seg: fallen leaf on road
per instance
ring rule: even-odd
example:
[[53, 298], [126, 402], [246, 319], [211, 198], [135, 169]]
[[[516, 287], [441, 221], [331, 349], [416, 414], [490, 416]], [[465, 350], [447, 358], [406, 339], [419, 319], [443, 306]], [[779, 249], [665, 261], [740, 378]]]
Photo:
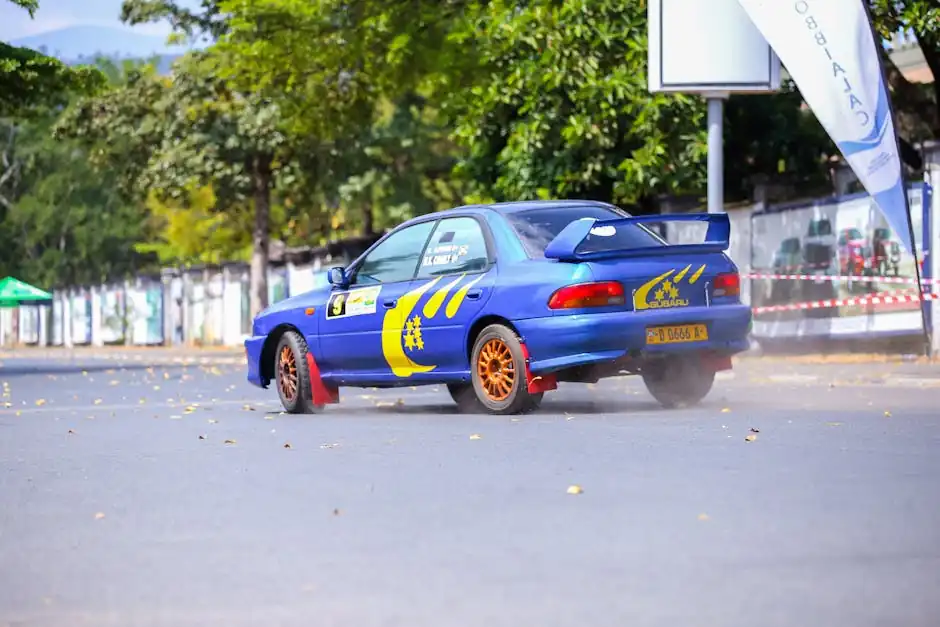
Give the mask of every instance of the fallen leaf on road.
[[159, 385], [156, 385], [152, 387], [155, 391], [159, 391], [161, 389]]
[[35, 403], [37, 406], [41, 406], [45, 404], [46, 403], [45, 399], [39, 399], [35, 401]]
[[207, 439], [206, 435], [199, 435], [198, 438], [200, 440], [205, 440]]
[[236, 440], [232, 439], [226, 439], [225, 441], [224, 439], [224, 444], [231, 445], [233, 445], [237, 443]]
[[827, 426], [834, 427], [842, 426], [843, 423], [841, 422], [826, 422]]
[[479, 434], [471, 434], [469, 437], [470, 440], [478, 440], [482, 439], [482, 436]]
[[750, 432], [753, 433], [758, 433], [761, 431], [758, 429], [754, 428], [750, 428]]
[[103, 402], [102, 399], [95, 399], [94, 402], [95, 405], [99, 405]]
[[336, 516], [340, 515], [340, 511], [338, 508], [334, 508], [333, 513], [334, 516]]
[[168, 372], [164, 371], [163, 374], [163, 378], [167, 380], [171, 377], [170, 376]]
[[118, 384], [121, 383], [117, 380], [113, 380], [109, 382], [109, 385], [114, 386], [120, 385]]
[[698, 515], [697, 519], [700, 521], [707, 521], [711, 518], [707, 515], [708, 514], [702, 513]]
[[284, 444], [283, 448], [288, 449], [292, 449], [292, 445], [289, 442]]
[[567, 494], [572, 495], [577, 495], [582, 493], [583, 489], [578, 485], [572, 485], [567, 488]]
[[75, 434], [76, 432], [74, 430], [70, 429], [68, 430], [68, 434]]
[[731, 409], [727, 407], [726, 407], [721, 410], [721, 413], [730, 413], [731, 411]]
[[750, 434], [744, 438], [746, 442], [752, 442], [756, 440], [758, 436], [754, 434]]
[[884, 414], [885, 417], [891, 417], [892, 415], [890, 411], [885, 411]]
[[98, 520], [105, 518], [105, 514], [101, 512], [99, 512], [94, 515], [94, 517], [97, 521]]
[[243, 410], [250, 411], [255, 411], [255, 408], [250, 405], [246, 404], [243, 406]]
[[401, 406], [402, 406], [405, 404], [403, 399], [402, 398], [398, 398], [396, 401], [396, 405]]
[[84, 376], [88, 376], [88, 372], [84, 370], [80, 373]]

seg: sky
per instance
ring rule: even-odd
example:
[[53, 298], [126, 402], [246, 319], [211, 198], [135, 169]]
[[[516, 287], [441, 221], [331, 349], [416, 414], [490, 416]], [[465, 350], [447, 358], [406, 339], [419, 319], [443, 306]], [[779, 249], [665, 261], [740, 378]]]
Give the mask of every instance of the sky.
[[[0, 40], [9, 41], [37, 34], [77, 25], [91, 25], [121, 27], [122, 25], [118, 18], [123, 0], [39, 0], [40, 7], [34, 19], [30, 19], [29, 14], [24, 10], [5, 0], [0, 0]], [[133, 29], [144, 34], [165, 35], [170, 31], [165, 24], [149, 24], [136, 27]], [[191, 0], [180, 4], [195, 5], [197, 0]]]

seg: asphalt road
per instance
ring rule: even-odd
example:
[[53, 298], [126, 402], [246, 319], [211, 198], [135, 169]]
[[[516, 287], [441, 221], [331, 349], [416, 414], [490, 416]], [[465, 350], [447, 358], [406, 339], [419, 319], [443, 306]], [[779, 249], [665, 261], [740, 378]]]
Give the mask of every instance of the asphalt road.
[[238, 363], [153, 365], [144, 357], [3, 360], [4, 397], [0, 406], [0, 626], [404, 626], [410, 627], [627, 626], [904, 626], [940, 624], [940, 368], [915, 364], [803, 365], [782, 361], [746, 360], [695, 410], [661, 411], [635, 379], [614, 380], [593, 386], [562, 385], [535, 414], [519, 418], [458, 415], [442, 389], [342, 390], [342, 403], [317, 416], [280, 415], [274, 392], [250, 388]]

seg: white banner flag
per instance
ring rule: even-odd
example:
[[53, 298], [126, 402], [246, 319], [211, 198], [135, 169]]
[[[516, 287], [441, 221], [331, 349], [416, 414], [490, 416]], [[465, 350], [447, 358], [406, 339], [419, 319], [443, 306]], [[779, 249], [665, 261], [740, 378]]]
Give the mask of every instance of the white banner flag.
[[738, 0], [754, 24], [775, 51], [807, 103], [838, 147], [867, 191], [871, 194], [894, 231], [909, 252], [914, 252], [911, 236], [910, 217], [887, 88], [884, 83], [878, 47], [862, 0]]

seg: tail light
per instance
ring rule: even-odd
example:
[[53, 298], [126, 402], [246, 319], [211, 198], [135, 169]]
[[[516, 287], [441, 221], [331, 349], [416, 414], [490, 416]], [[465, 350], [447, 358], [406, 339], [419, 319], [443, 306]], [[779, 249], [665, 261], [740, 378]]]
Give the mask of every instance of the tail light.
[[714, 280], [714, 284], [713, 295], [717, 297], [720, 296], [739, 296], [740, 292], [740, 278], [738, 273], [723, 273], [716, 276]]
[[625, 294], [623, 285], [616, 281], [606, 281], [571, 285], [556, 290], [552, 295], [548, 303], [549, 309], [571, 309], [623, 305], [625, 301]]

